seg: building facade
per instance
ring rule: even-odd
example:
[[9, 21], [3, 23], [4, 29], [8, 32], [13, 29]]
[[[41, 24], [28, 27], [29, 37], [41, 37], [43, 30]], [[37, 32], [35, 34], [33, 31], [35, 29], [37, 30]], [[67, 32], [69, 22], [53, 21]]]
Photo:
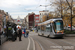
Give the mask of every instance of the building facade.
[[39, 15], [34, 15], [34, 16], [35, 28], [39, 22]]
[[29, 17], [28, 14], [25, 18], [25, 28], [29, 29]]
[[1, 13], [0, 15], [0, 31], [2, 31], [3, 27], [3, 18]]
[[25, 26], [26, 28], [30, 29], [36, 26], [35, 25], [34, 23], [36, 23], [34, 21], [34, 17], [35, 13], [31, 12], [33, 13], [29, 13], [25, 18]]
[[6, 15], [7, 15], [5, 11], [4, 10], [0, 10], [0, 31], [3, 31], [4, 28], [6, 28]]
[[34, 26], [34, 13], [33, 13], [29, 15], [29, 28], [35, 27]]
[[39, 19], [41, 23], [43, 20], [43, 18], [42, 20], [43, 15], [47, 14], [46, 15], [50, 12], [47, 10], [42, 10], [44, 11], [39, 11], [39, 17], [40, 15]]
[[14, 23], [18, 25], [22, 26], [23, 19], [21, 19], [18, 15], [18, 18], [16, 19], [14, 19]]

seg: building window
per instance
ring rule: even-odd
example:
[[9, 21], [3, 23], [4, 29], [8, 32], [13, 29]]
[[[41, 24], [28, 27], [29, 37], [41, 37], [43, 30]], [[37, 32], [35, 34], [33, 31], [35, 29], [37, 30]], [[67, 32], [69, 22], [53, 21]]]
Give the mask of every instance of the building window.
[[39, 22], [39, 20], [36, 20], [36, 22]]
[[41, 13], [40, 14], [41, 16]]
[[37, 20], [39, 17], [36, 17]]

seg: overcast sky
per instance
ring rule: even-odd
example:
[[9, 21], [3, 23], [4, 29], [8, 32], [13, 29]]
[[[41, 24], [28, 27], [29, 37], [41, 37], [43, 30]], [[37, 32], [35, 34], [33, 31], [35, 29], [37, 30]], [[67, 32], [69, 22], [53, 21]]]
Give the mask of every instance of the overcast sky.
[[[44, 6], [40, 6], [39, 8], [39, 5], [47, 5], [51, 3], [50, 0], [0, 0], [0, 9], [6, 11], [4, 12], [8, 12], [12, 17], [13, 18], [18, 18], [16, 17], [20, 16], [20, 18], [24, 18], [28, 13], [34, 12], [35, 14], [39, 14], [39, 11], [41, 11], [45, 9], [45, 8]], [[48, 6], [46, 9], [48, 10], [52, 10], [50, 11], [54, 10], [50, 7], [52, 6]], [[51, 0], [51, 1], [52, 1], [53, 0]]]

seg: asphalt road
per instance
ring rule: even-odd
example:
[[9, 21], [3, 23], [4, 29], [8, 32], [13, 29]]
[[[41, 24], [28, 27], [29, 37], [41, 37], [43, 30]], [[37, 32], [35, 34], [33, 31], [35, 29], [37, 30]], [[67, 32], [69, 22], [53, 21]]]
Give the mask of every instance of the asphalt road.
[[[33, 39], [35, 41], [39, 44], [42, 49], [43, 50], [75, 50], [75, 37], [70, 37], [58, 38], [53, 39], [45, 37], [46, 36], [38, 36], [36, 35], [34, 36], [35, 35], [31, 36]], [[34, 34], [35, 34], [35, 33], [34, 32]]]
[[0, 50], [75, 50], [75, 37], [71, 37], [57, 38], [53, 39], [45, 37], [46, 36], [38, 36], [38, 34], [34, 32], [30, 32], [30, 33], [28, 38], [24, 38], [22, 35], [22, 41], [19, 41], [18, 37], [17, 40], [13, 42], [11, 41], [7, 41], [0, 46]]

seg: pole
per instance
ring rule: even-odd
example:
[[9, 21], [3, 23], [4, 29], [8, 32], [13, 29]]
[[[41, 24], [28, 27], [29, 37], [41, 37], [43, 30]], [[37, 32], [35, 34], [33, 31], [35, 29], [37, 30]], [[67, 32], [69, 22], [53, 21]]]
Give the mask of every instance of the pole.
[[72, 0], [71, 5], [69, 4], [68, 0], [66, 0], [70, 8], [71, 14], [71, 33], [72, 31], [72, 10], [73, 4], [73, 0]]
[[6, 15], [4, 15], [4, 28], [6, 28]]
[[72, 30], [72, 10], [73, 4], [73, 0], [72, 0], [71, 5], [71, 32]]

